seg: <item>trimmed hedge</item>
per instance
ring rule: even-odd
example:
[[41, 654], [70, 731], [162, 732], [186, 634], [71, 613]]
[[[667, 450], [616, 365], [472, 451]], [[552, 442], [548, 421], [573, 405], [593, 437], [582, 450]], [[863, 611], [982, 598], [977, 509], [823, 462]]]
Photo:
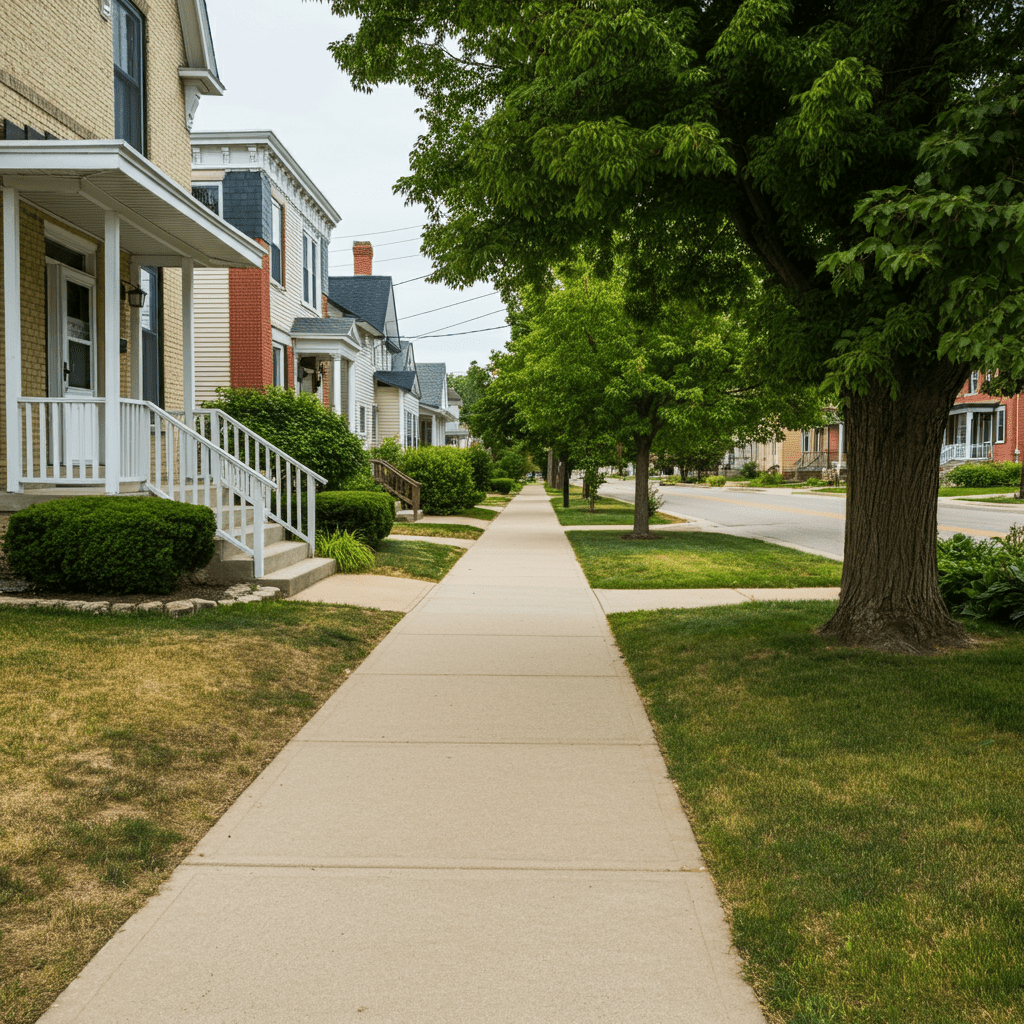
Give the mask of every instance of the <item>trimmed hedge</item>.
[[517, 482], [509, 478], [496, 477], [491, 480], [489, 489], [493, 492], [504, 495], [511, 494]]
[[429, 515], [445, 515], [455, 513], [475, 504], [479, 493], [475, 487], [469, 461], [465, 456], [465, 451], [449, 446], [429, 446], [406, 451], [401, 470], [421, 484], [421, 509]]
[[713, 475], [705, 478], [705, 483], [712, 487], [724, 487], [726, 481], [726, 477], [722, 475]]
[[336, 531], [359, 532], [367, 543], [375, 547], [389, 535], [395, 519], [395, 499], [388, 494], [365, 491], [324, 491], [316, 495], [316, 525], [318, 533], [332, 534]]
[[216, 518], [211, 508], [144, 496], [110, 496], [75, 496], [32, 506], [11, 515], [3, 547], [11, 571], [24, 579], [53, 590], [117, 594], [170, 592], [177, 586], [182, 575], [205, 567], [214, 556]]
[[1021, 477], [1021, 464], [1008, 462], [982, 462], [980, 463], [967, 463], [954, 467], [946, 476], [947, 483], [951, 486], [966, 487], [984, 487], [1013, 486], [1019, 484]]
[[474, 445], [467, 449], [460, 449], [470, 464], [474, 487], [485, 492], [490, 489], [493, 469], [493, 463], [489, 452], [480, 445]]

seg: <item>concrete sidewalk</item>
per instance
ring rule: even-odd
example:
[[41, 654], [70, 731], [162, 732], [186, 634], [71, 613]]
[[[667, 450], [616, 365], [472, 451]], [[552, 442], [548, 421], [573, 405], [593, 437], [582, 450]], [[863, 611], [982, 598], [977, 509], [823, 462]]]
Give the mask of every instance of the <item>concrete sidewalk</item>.
[[722, 911], [639, 700], [593, 595], [541, 487], [527, 487], [437, 587], [402, 621], [221, 819], [155, 898], [112, 939], [42, 1019], [48, 1024], [149, 1024], [290, 1024], [354, 1020], [413, 1024], [764, 1024], [755, 997], [742, 979]]

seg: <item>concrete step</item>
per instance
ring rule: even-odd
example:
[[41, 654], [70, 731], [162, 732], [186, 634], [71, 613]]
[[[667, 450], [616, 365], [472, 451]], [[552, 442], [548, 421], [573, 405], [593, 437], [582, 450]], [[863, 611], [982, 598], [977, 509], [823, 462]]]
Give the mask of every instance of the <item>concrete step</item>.
[[[287, 537], [287, 532], [283, 526], [275, 523], [265, 523], [263, 528], [265, 549], [272, 544], [285, 541]], [[239, 549], [222, 538], [217, 538], [216, 543], [218, 555], [223, 558], [241, 557], [245, 557]], [[245, 532], [244, 541], [248, 546], [252, 546], [253, 531], [251, 523]]]
[[332, 558], [324, 558], [310, 557], [274, 572], [266, 574], [257, 581], [262, 585], [278, 587], [285, 598], [298, 594], [315, 583], [337, 572], [337, 562]]

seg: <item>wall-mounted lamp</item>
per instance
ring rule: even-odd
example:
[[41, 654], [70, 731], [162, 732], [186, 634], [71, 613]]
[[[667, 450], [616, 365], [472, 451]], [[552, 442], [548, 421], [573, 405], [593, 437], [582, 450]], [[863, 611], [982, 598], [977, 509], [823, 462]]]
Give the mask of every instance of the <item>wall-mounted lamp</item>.
[[147, 293], [141, 287], [133, 286], [127, 289], [123, 281], [120, 286], [120, 293], [121, 301], [127, 300], [131, 308], [141, 309], [145, 304]]

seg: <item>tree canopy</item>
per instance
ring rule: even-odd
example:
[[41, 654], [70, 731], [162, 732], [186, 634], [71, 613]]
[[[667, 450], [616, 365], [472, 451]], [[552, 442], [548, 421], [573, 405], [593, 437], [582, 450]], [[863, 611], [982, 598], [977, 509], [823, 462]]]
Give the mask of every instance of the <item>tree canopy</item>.
[[333, 0], [336, 12], [360, 16], [360, 29], [332, 49], [359, 89], [399, 80], [417, 89], [426, 126], [397, 189], [429, 210], [424, 240], [438, 280], [459, 284], [487, 277], [506, 289], [551, 282], [552, 269], [583, 245], [596, 265], [623, 256], [634, 314], [656, 316], [660, 303], [689, 300], [715, 312], [746, 296], [751, 265], [763, 284], [747, 328], [770, 345], [772, 363], [796, 381], [831, 382], [846, 417], [850, 473], [843, 597], [827, 632], [841, 641], [912, 651], [967, 641], [942, 604], [935, 569], [937, 458], [948, 407], [969, 369], [1013, 364], [1021, 355], [1013, 334], [1024, 302], [1016, 258], [998, 246], [1018, 232], [1020, 148], [1015, 119], [1024, 61], [1024, 19], [1020, 0], [795, 3], [790, 0], [604, 0], [590, 5], [567, 0], [511, 7], [489, 0]]

